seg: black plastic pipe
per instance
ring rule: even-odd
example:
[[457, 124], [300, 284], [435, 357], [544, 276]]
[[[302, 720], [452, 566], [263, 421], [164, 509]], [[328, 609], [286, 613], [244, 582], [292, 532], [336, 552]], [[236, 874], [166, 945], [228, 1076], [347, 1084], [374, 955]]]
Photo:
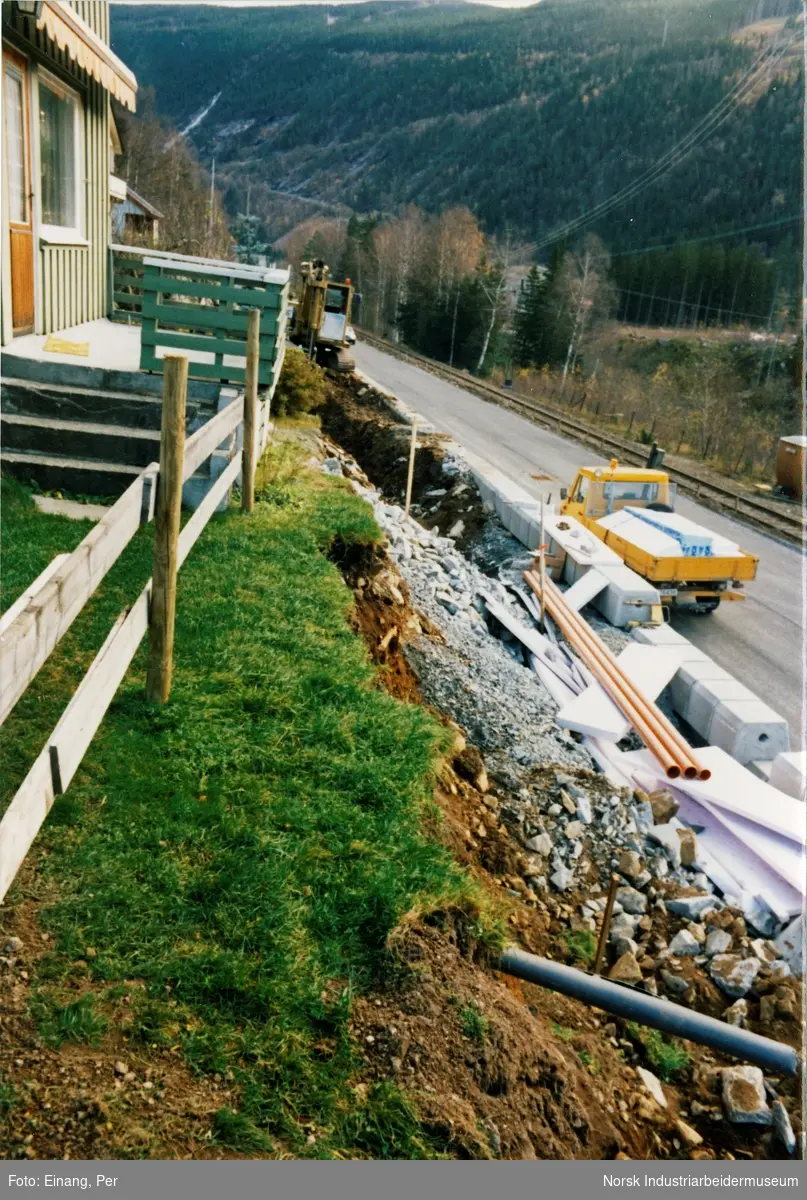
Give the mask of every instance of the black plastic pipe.
[[586, 1004], [642, 1024], [710, 1047], [776, 1074], [796, 1075], [799, 1067], [799, 1060], [795, 1050], [789, 1046], [685, 1008], [669, 1001], [585, 973], [577, 969], [509, 947], [502, 954], [499, 966], [501, 971], [546, 988], [575, 998]]

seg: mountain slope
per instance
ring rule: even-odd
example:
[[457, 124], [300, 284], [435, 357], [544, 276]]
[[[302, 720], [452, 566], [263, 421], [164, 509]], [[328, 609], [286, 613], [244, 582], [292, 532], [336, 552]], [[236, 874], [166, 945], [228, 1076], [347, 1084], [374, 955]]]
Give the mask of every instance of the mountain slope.
[[[267, 218], [272, 234], [321, 207], [390, 211], [410, 201], [434, 211], [451, 204], [467, 203], [490, 232], [509, 225], [532, 240], [608, 197], [638, 177], [723, 100], [759, 56], [774, 47], [772, 36], [795, 43], [797, 0], [761, 0], [751, 11], [731, 0], [546, 0], [526, 10], [495, 10], [471, 5], [378, 3], [340, 8], [219, 8], [211, 6], [113, 6], [113, 45], [145, 86], [155, 88], [157, 109], [185, 130], [207, 162], [213, 157], [232, 212], [244, 211], [249, 188], [251, 208]], [[655, 184], [593, 226], [613, 249], [627, 249], [672, 236], [695, 237], [799, 213], [800, 101], [797, 47], [793, 46], [702, 144]], [[761, 16], [767, 18], [758, 37], [742, 30]], [[790, 228], [777, 226], [768, 237], [774, 243]]]

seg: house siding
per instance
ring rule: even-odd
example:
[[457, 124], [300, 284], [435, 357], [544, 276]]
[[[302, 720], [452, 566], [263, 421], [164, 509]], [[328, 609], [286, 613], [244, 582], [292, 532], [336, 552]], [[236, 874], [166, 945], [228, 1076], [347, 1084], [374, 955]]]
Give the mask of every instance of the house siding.
[[[33, 64], [40, 65], [60, 77], [80, 94], [83, 106], [84, 124], [84, 235], [90, 246], [49, 245], [40, 241], [36, 256], [36, 332], [46, 334], [72, 325], [104, 317], [107, 307], [107, 255], [110, 204], [109, 187], [109, 95], [103, 87], [71, 61], [66, 50], [60, 51], [43, 30], [37, 30], [34, 19], [22, 15], [15, 6], [3, 4], [3, 39], [30, 59]], [[71, 6], [104, 42], [109, 42], [109, 4], [100, 0], [73, 0]], [[2, 289], [2, 343], [11, 341], [10, 285], [8, 255], [4, 253]], [[33, 188], [38, 193], [38, 165], [34, 151], [32, 166]], [[37, 88], [35, 79], [32, 100], [32, 124], [36, 113]]]

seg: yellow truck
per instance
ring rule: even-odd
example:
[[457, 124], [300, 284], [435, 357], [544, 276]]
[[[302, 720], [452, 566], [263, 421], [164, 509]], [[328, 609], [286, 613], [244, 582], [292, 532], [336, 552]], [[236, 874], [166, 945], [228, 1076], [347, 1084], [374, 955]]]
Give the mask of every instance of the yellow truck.
[[740, 587], [755, 578], [759, 559], [741, 550], [738, 544], [674, 513], [676, 486], [663, 470], [622, 466], [614, 459], [607, 467], [580, 467], [571, 488], [561, 490], [561, 513], [577, 519], [618, 555], [628, 567], [658, 588], [662, 604], [685, 606], [697, 612], [713, 612], [722, 600], [744, 600]]

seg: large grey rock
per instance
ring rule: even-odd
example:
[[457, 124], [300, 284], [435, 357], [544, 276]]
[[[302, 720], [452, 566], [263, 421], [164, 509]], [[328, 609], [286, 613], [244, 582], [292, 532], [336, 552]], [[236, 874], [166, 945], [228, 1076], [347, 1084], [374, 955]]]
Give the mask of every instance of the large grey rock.
[[646, 833], [649, 840], [658, 844], [663, 847], [672, 866], [676, 868], [681, 867], [681, 842], [678, 832], [678, 827], [671, 824], [656, 825]]
[[531, 838], [525, 843], [527, 849], [546, 857], [552, 852], [553, 846], [552, 840], [548, 833], [544, 832]]
[[639, 983], [643, 980], [642, 972], [634, 955], [629, 952], [620, 956], [609, 971], [608, 976], [611, 981], [629, 984]]
[[690, 920], [698, 920], [705, 912], [722, 908], [722, 902], [710, 895], [695, 895], [697, 896], [684, 897], [668, 900], [665, 903], [668, 912], [685, 917]]
[[698, 942], [688, 930], [680, 930], [673, 938], [669, 945], [669, 950], [670, 954], [677, 957], [686, 956], [694, 957], [700, 953], [700, 946]]
[[592, 823], [593, 818], [591, 800], [585, 793], [581, 792], [577, 799], [577, 816], [583, 823], [587, 825]]
[[644, 915], [647, 910], [647, 897], [636, 889], [632, 887], [622, 887], [617, 889], [616, 896], [617, 901], [621, 906], [624, 912], [633, 915]]
[[793, 1154], [796, 1148], [797, 1142], [787, 1111], [782, 1101], [778, 1099], [772, 1104], [772, 1123], [777, 1136], [784, 1146], [788, 1154]]
[[761, 966], [758, 958], [749, 958], [743, 959], [739, 955], [721, 954], [711, 958], [709, 965], [709, 974], [716, 984], [728, 995], [734, 998], [739, 998], [745, 996], [751, 987]]
[[550, 876], [550, 881], [557, 890], [561, 891], [565, 891], [571, 886], [573, 879], [573, 871], [565, 866], [562, 866]]
[[656, 1102], [665, 1110], [668, 1106], [667, 1100], [660, 1081], [653, 1073], [639, 1066], [636, 1070], [639, 1077]]
[[804, 943], [804, 916], [800, 914], [779, 934], [774, 943], [781, 959], [787, 963], [793, 975], [801, 978], [803, 973]]
[[719, 954], [724, 954], [730, 949], [732, 942], [732, 936], [725, 930], [716, 928], [711, 930], [706, 938], [704, 949], [704, 953], [711, 958]]
[[772, 1113], [767, 1105], [763, 1073], [759, 1068], [752, 1066], [735, 1066], [722, 1069], [721, 1075], [722, 1097], [725, 1114], [732, 1123], [742, 1124], [770, 1125], [772, 1121]]

